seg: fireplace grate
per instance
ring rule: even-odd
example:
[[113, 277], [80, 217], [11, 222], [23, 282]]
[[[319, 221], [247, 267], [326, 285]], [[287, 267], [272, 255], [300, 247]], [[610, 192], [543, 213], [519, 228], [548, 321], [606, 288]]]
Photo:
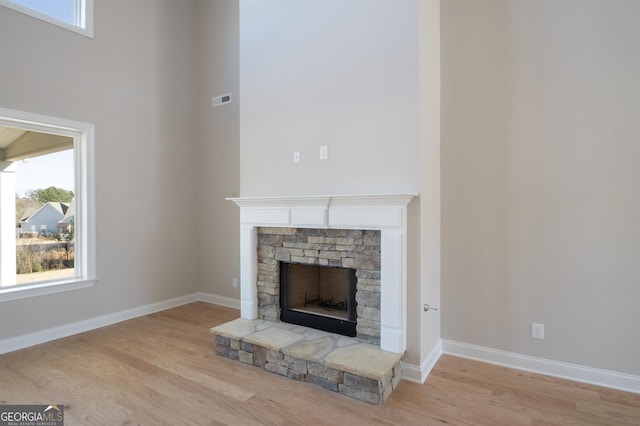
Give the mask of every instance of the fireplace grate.
[[309, 306], [317, 306], [323, 308], [328, 311], [348, 311], [348, 304], [346, 299], [345, 299], [334, 304], [333, 297], [329, 299], [324, 299], [318, 294], [316, 298], [308, 301], [308, 295], [309, 294], [305, 293], [304, 306], [305, 308]]

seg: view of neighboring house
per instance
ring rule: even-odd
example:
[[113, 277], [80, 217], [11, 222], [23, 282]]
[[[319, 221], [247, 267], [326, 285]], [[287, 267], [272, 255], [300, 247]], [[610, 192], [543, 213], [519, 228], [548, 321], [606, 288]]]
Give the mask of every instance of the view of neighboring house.
[[48, 235], [69, 232], [70, 226], [73, 221], [73, 203], [55, 202], [48, 202], [39, 208], [26, 212], [20, 220], [20, 226], [19, 237], [34, 237], [40, 235]]

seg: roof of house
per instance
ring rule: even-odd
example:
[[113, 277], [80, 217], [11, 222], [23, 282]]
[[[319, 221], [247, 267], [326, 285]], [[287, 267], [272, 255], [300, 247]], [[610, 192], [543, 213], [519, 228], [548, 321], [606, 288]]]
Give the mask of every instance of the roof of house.
[[73, 203], [55, 202], [47, 202], [39, 208], [31, 209], [24, 214], [20, 220], [20, 222], [26, 222], [28, 221], [39, 212], [45, 208], [46, 206], [50, 206], [60, 213], [63, 217], [62, 221], [63, 220], [67, 220], [73, 216]]
[[38, 211], [43, 207], [41, 206], [39, 207], [34, 207], [27, 209], [20, 219], [20, 222], [26, 221], [31, 217]]
[[60, 223], [72, 223], [74, 219], [74, 204], [72, 203], [64, 203], [62, 204], [67, 204], [67, 208], [63, 219], [58, 222]]

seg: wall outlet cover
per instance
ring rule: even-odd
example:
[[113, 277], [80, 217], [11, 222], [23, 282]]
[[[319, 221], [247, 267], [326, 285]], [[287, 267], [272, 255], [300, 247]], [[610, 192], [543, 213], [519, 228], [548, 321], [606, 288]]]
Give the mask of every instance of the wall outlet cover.
[[543, 340], [544, 338], [544, 325], [539, 323], [531, 323], [531, 337], [534, 339], [538, 339]]

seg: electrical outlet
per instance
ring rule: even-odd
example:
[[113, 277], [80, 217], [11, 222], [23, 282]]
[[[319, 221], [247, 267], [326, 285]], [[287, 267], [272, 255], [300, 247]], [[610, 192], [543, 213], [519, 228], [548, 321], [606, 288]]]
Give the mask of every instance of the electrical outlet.
[[537, 339], [544, 340], [544, 324], [535, 323], [531, 323], [531, 336], [533, 339]]
[[237, 288], [238, 286], [238, 280], [237, 278], [233, 278], [232, 284], [233, 288]]

